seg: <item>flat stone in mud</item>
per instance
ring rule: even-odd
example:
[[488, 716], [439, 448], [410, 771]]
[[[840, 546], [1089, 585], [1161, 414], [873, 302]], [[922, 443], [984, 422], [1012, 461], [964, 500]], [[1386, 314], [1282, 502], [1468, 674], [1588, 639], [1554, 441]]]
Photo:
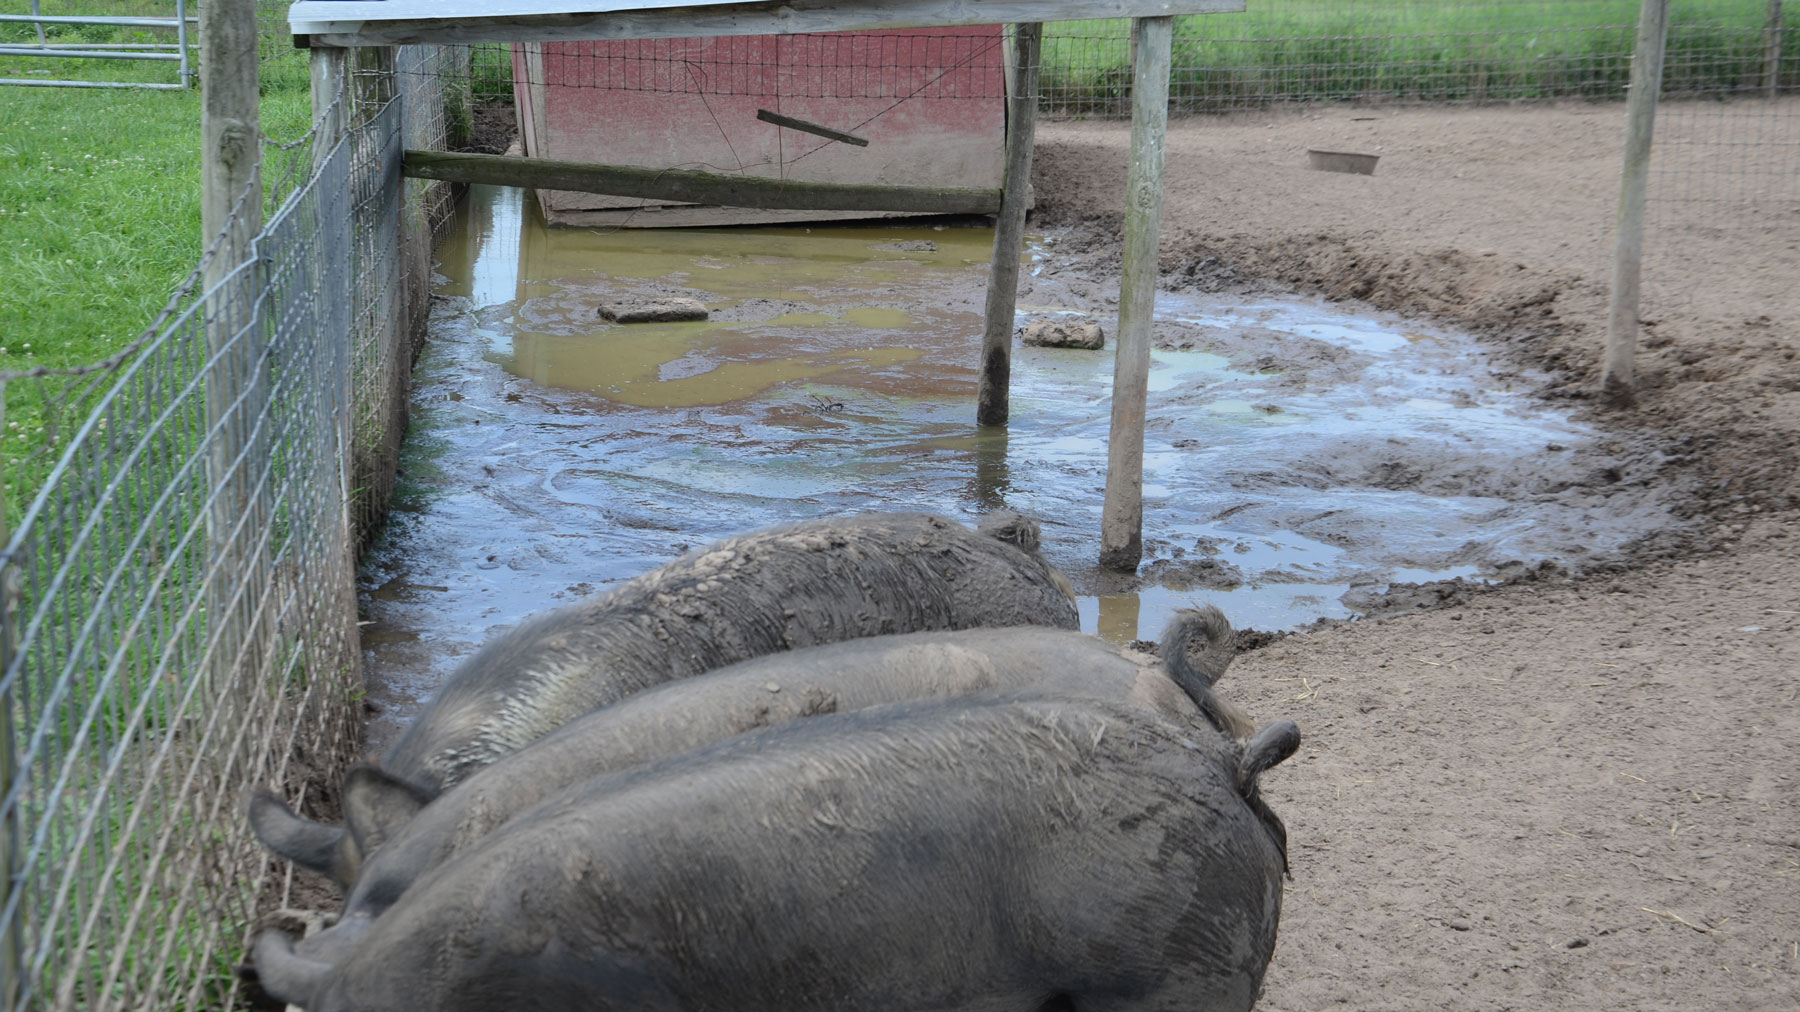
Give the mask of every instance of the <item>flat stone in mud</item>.
[[1078, 323], [1051, 321], [1040, 321], [1029, 325], [1022, 330], [1023, 344], [1035, 346], [1079, 348], [1089, 350], [1098, 350], [1104, 347], [1104, 334], [1100, 324], [1092, 322]]
[[708, 319], [708, 308], [697, 299], [682, 297], [665, 297], [659, 298], [618, 300], [600, 304], [599, 316], [607, 322], [625, 323], [701, 321]]

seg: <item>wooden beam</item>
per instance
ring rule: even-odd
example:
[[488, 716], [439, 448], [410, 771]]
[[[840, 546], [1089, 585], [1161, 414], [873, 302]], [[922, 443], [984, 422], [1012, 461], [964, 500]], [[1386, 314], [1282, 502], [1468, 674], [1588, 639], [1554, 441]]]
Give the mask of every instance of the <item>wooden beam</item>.
[[1133, 87], [1132, 128], [1128, 172], [1119, 325], [1115, 349], [1114, 383], [1108, 446], [1108, 472], [1103, 505], [1100, 564], [1105, 568], [1133, 573], [1142, 557], [1142, 467], [1151, 337], [1157, 279], [1168, 98], [1172, 50], [1172, 18], [1144, 18], [1132, 24], [1136, 50]]
[[1013, 67], [1013, 84], [1007, 119], [1007, 157], [1001, 206], [996, 226], [986, 302], [977, 412], [978, 425], [1005, 426], [1009, 418], [1010, 359], [1014, 327], [1019, 267], [1030, 187], [1040, 64], [1042, 25], [1034, 23], [1016, 25]]
[[402, 174], [416, 178], [573, 191], [657, 200], [754, 208], [955, 214], [994, 213], [1001, 205], [1000, 189], [829, 183], [695, 171], [598, 164], [480, 154], [406, 150]]
[[1656, 107], [1661, 86], [1667, 31], [1669, 0], [1643, 0], [1638, 29], [1627, 108], [1627, 126], [1622, 165], [1607, 335], [1603, 362], [1602, 395], [1616, 404], [1629, 405], [1635, 396], [1635, 347], [1638, 324], [1646, 189]]
[[212, 641], [202, 692], [210, 705], [234, 705], [238, 658], [249, 637], [252, 620], [248, 594], [238, 595], [239, 586], [251, 585], [258, 571], [250, 544], [258, 527], [243, 521], [253, 510], [259, 460], [251, 444], [264, 404], [263, 368], [255, 267], [239, 273], [253, 254], [254, 237], [261, 231], [263, 198], [260, 171], [259, 68], [255, 0], [210, 0], [201, 11], [202, 240], [211, 247], [202, 261], [207, 366], [204, 370], [208, 436], [205, 442], [208, 481], [215, 493], [207, 512], [207, 565], [218, 577], [206, 583], [207, 622]]
[[851, 4], [836, 0], [542, 0], [531, 2], [456, 3], [437, 0], [315, 0], [293, 4], [289, 10], [290, 29], [299, 45], [348, 47], [353, 46], [758, 35], [976, 25], [1237, 12], [1245, 11], [1245, 0], [872, 0]]
[[860, 147], [869, 147], [869, 140], [818, 124], [788, 116], [765, 109], [759, 109], [756, 118], [760, 121]]

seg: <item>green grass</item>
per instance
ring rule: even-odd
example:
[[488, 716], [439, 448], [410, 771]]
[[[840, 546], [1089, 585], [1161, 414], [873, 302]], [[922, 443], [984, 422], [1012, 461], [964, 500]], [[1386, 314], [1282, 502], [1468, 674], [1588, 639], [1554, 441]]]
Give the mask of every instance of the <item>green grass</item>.
[[[1251, 0], [1248, 12], [1185, 17], [1177, 20], [1171, 104], [1183, 111], [1223, 110], [1286, 101], [1400, 100], [1455, 101], [1621, 97], [1627, 82], [1639, 0], [1564, 0], [1560, 2], [1476, 2], [1472, 0], [1391, 0], [1387, 3], [1337, 4], [1317, 0]], [[1695, 0], [1674, 5], [1664, 90], [1673, 94], [1729, 91], [1753, 86], [1762, 79], [1765, 0]], [[1123, 21], [1089, 21], [1046, 25], [1042, 85], [1049, 109], [1117, 114], [1129, 92], [1128, 24]], [[1784, 86], [1800, 87], [1800, 5], [1784, 10]]]
[[513, 100], [513, 69], [510, 45], [483, 45], [471, 48], [471, 94], [475, 104], [501, 102], [510, 104]]
[[[199, 158], [201, 101], [198, 90], [171, 91], [0, 86], [0, 241], [0, 270], [10, 281], [0, 288], [0, 372], [81, 366], [105, 359], [140, 336], [195, 267], [202, 251]], [[39, 485], [60, 451], [51, 438], [80, 420], [46, 418], [61, 384], [53, 379], [7, 383], [0, 467], [9, 522], [17, 522], [20, 507]], [[301, 137], [311, 125], [306, 57], [275, 46], [272, 32], [263, 41], [261, 127], [277, 143]], [[115, 81], [174, 80], [173, 65], [130, 61], [0, 57], [0, 78], [44, 77]], [[45, 15], [73, 9], [109, 15], [173, 11], [172, 3], [72, 3], [44, 0]], [[95, 41], [132, 41], [149, 37], [140, 29], [87, 26], [46, 26], [57, 35]], [[0, 24], [0, 40], [25, 41], [37, 38], [30, 25]], [[291, 183], [266, 168], [265, 185], [272, 189]], [[29, 4], [7, 0], [0, 11], [28, 12]]]

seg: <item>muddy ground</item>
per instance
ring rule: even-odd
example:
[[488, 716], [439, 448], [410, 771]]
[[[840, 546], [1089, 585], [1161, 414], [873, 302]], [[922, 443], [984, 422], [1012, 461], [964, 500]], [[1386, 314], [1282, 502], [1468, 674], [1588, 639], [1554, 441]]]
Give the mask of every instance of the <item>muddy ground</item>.
[[[1427, 587], [1385, 611], [1392, 619], [1323, 626], [1244, 654], [1226, 684], [1258, 714], [1296, 718], [1307, 737], [1301, 755], [1265, 778], [1265, 790], [1289, 825], [1294, 870], [1262, 1009], [1800, 1008], [1800, 581], [1792, 571], [1800, 541], [1796, 434], [1800, 429], [1800, 205], [1731, 218], [1714, 205], [1657, 204], [1637, 407], [1613, 409], [1595, 399], [1623, 115], [1616, 105], [1516, 109], [1336, 111], [1177, 123], [1170, 136], [1162, 268], [1167, 286], [1223, 293], [1296, 288], [1471, 328], [1517, 368], [1547, 373], [1540, 390], [1612, 429], [1616, 460], [1588, 479], [1595, 488], [1657, 482], [1679, 490], [1689, 533], [1637, 543], [1617, 563], [1566, 576], [1548, 571], [1500, 588]], [[1035, 173], [1040, 223], [1077, 228], [1096, 266], [1116, 257], [1128, 133], [1120, 124], [1041, 124]], [[1309, 171], [1306, 148], [1376, 151], [1383, 157], [1372, 178]], [[1717, 120], [1679, 108], [1658, 124], [1658, 143], [1671, 147]]]

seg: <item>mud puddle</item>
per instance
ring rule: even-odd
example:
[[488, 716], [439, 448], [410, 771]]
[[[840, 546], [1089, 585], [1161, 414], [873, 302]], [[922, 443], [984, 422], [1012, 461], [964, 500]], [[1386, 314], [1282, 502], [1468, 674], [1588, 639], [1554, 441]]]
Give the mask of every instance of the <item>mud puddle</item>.
[[[1145, 564], [1134, 578], [1100, 572], [1095, 565], [1105, 469], [1116, 286], [1061, 276], [1053, 238], [1034, 244], [1020, 320], [1070, 313], [1100, 319], [1110, 339], [1105, 352], [1016, 347], [1010, 428], [978, 429], [972, 423], [989, 229], [892, 224], [735, 230], [546, 230], [522, 191], [475, 186], [441, 249], [430, 344], [418, 365], [400, 501], [364, 576], [373, 697], [400, 720], [478, 643], [529, 613], [579, 599], [721, 535], [774, 524], [864, 510], [928, 510], [966, 519], [1004, 507], [1041, 518], [1046, 555], [1076, 582], [1084, 627], [1118, 641], [1154, 637], [1176, 607], [1210, 600], [1240, 627], [1287, 630], [1323, 617], [1348, 617], [1393, 583], [1500, 576], [1542, 558], [1578, 565], [1670, 521], [1661, 502], [1592, 479], [1603, 437], [1525, 396], [1526, 381], [1494, 372], [1468, 337], [1313, 302], [1160, 295], [1145, 454]], [[609, 325], [597, 316], [601, 301], [650, 295], [691, 295], [712, 309], [704, 323]]]

